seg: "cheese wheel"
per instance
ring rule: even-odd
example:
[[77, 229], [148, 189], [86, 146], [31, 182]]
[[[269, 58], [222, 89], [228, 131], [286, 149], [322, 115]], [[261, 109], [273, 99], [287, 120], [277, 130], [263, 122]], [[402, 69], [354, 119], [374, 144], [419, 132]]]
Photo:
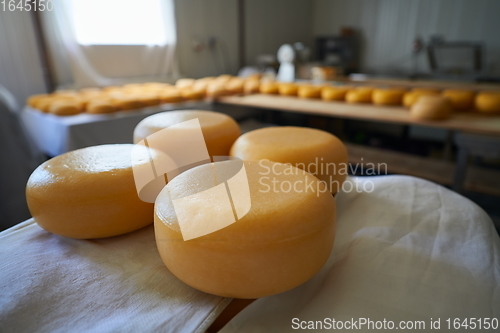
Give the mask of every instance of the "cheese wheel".
[[421, 93], [427, 94], [427, 93], [431, 95], [438, 94], [442, 91], [441, 90], [436, 88], [414, 88], [410, 91], [412, 92]]
[[328, 185], [330, 191], [333, 195], [340, 189], [347, 175], [348, 154], [345, 145], [335, 136], [327, 132], [311, 128], [295, 127], [269, 127], [248, 132], [239, 137], [231, 148], [230, 154], [243, 160], [261, 160], [266, 159], [281, 163], [289, 163], [313, 174]]
[[308, 85], [299, 85], [298, 89], [297, 94], [299, 98], [320, 98], [321, 96], [321, 88], [320, 86]]
[[439, 92], [418, 90], [419, 91], [412, 90], [411, 92], [407, 92], [404, 94], [403, 101], [403, 105], [408, 108], [409, 108], [418, 100], [420, 96], [426, 96], [439, 95]]
[[249, 79], [245, 82], [244, 87], [244, 93], [246, 94], [250, 94], [259, 93], [260, 91], [260, 81], [256, 79]]
[[474, 98], [475, 94], [473, 91], [463, 90], [457, 90], [449, 89], [442, 92], [442, 96], [449, 99], [453, 108], [459, 110], [463, 110], [472, 109], [474, 104]]
[[358, 87], [348, 91], [345, 98], [346, 102], [351, 103], [370, 103], [372, 102], [372, 98], [373, 88], [367, 87]]
[[35, 108], [36, 107], [36, 103], [41, 100], [48, 97], [50, 95], [44, 94], [36, 94], [38, 95], [33, 95], [27, 98], [29, 99], [26, 100], [26, 104], [31, 107]]
[[279, 90], [279, 94], [285, 96], [296, 96], [298, 91], [298, 86], [294, 83], [279, 83], [278, 90]]
[[232, 94], [241, 94], [244, 92], [244, 88], [245, 80], [241, 78], [237, 77], [235, 77], [230, 79], [226, 84], [225, 82], [225, 87], [228, 92]]
[[138, 100], [145, 106], [153, 106], [158, 105], [161, 103], [161, 99], [160, 99], [158, 94], [154, 92], [141, 92], [141, 93], [136, 96], [138, 96]]
[[51, 103], [48, 109], [49, 113], [61, 116], [75, 115], [81, 113], [82, 109], [78, 103], [78, 101], [70, 99], [58, 99]]
[[158, 94], [160, 98], [162, 103], [178, 103], [184, 101], [183, 97], [181, 95], [180, 90], [174, 87], [169, 87], [167, 88]]
[[145, 104], [141, 102], [141, 98], [139, 96], [135, 95], [129, 95], [123, 94], [125, 95], [118, 95], [112, 98], [111, 101], [113, 105], [117, 108], [121, 110], [131, 110], [141, 108], [145, 106]]
[[195, 83], [195, 79], [188, 78], [184, 78], [182, 79], [178, 79], [176, 82], [175, 86], [178, 88], [190, 87], [191, 86]]
[[260, 83], [259, 91], [264, 94], [278, 94], [279, 92], [279, 86], [277, 82], [273, 81], [265, 81]]
[[405, 91], [401, 89], [374, 89], [372, 97], [373, 103], [377, 105], [391, 105], [395, 106], [397, 105], [401, 105], [402, 101]]
[[205, 91], [203, 90], [198, 89], [194, 89], [194, 84], [193, 86], [180, 89], [180, 93], [183, 98], [187, 100], [200, 100], [204, 98], [205, 96]]
[[224, 82], [215, 80], [211, 82], [207, 85], [206, 91], [206, 95], [213, 98], [230, 95], [229, 94], [231, 93], [226, 89], [226, 82]]
[[215, 81], [220, 84], [225, 84], [229, 82], [233, 77], [233, 76], [225, 74], [224, 74], [215, 78]]
[[484, 113], [500, 113], [500, 92], [481, 92], [476, 96], [475, 103], [475, 107], [477, 111]]
[[50, 106], [56, 99], [55, 97], [51, 95], [46, 95], [48, 96], [41, 96], [41, 97], [34, 100], [33, 103], [33, 107], [41, 111], [42, 112], [47, 113], [49, 112], [49, 108]]
[[86, 106], [86, 111], [87, 113], [96, 114], [100, 114], [111, 113], [117, 111], [117, 107], [116, 109], [109, 100], [101, 99], [95, 99], [90, 101], [89, 101]]
[[[36, 222], [45, 230], [66, 237], [84, 239], [99, 238], [115, 236], [136, 230], [153, 222], [153, 205], [140, 200], [137, 194], [132, 170], [131, 153], [134, 145], [128, 144], [95, 146], [69, 152], [51, 159], [41, 165], [33, 172], [28, 181], [26, 191], [26, 196], [29, 209]], [[155, 157], [155, 151], [143, 147], [143, 162], [146, 167], [150, 162], [148, 153]]]
[[[287, 291], [307, 281], [319, 271], [330, 255], [335, 237], [335, 200], [314, 176], [294, 167], [268, 161], [250, 161], [244, 163], [249, 186], [250, 204], [248, 213], [239, 215], [235, 223], [214, 232], [185, 241], [181, 229], [186, 221], [207, 226], [221, 221], [221, 215], [225, 213], [234, 216], [229, 201], [221, 202], [227, 197], [225, 185], [217, 171], [236, 161], [226, 161], [198, 166], [179, 175], [170, 182], [158, 196], [155, 205], [155, 234], [158, 250], [163, 261], [171, 273], [187, 284], [202, 291], [219, 296], [237, 298], [259, 298]], [[188, 196], [200, 194], [208, 199], [199, 201], [202, 206], [215, 206], [219, 209], [204, 209], [198, 206], [187, 207], [188, 216], [181, 225], [172, 201]], [[236, 209], [243, 207], [238, 199], [249, 195], [243, 186], [233, 186], [229, 180], [229, 189]], [[216, 192], [213, 196], [205, 195]]]
[[169, 127], [182, 122], [198, 118], [208, 151], [210, 156], [229, 156], [229, 152], [232, 145], [240, 134], [240, 130], [236, 121], [231, 117], [221, 113], [211, 111], [191, 110], [184, 110], [180, 111], [170, 111], [155, 114], [144, 119], [138, 124], [134, 130], [134, 143], [137, 143], [146, 138], [150, 135], [165, 128]]
[[345, 100], [345, 97], [347, 93], [351, 87], [342, 87], [330, 86], [326, 86], [322, 88], [321, 93], [321, 98], [326, 101], [341, 101]]
[[450, 101], [446, 98], [442, 96], [436, 95], [434, 96], [430, 95], [419, 97], [418, 101], [411, 107], [410, 113], [413, 118], [425, 120], [442, 120], [447, 119], [451, 116], [452, 112], [452, 107]]

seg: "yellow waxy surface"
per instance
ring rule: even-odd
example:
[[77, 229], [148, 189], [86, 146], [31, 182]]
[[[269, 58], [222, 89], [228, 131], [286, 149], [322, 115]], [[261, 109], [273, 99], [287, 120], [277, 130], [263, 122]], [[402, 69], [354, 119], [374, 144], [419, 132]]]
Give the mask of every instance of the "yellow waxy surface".
[[[83, 239], [110, 237], [133, 231], [152, 223], [153, 209], [153, 204], [143, 202], [138, 197], [135, 186], [131, 162], [131, 153], [134, 145], [128, 144], [106, 145], [90, 147], [66, 153], [43, 163], [33, 172], [28, 181], [26, 191], [27, 203], [32, 215], [40, 226], [50, 232], [67, 237]], [[139, 159], [140, 163], [146, 164], [150, 163], [147, 148], [144, 148], [144, 157]]]
[[[201, 237], [184, 241], [182, 236], [171, 200], [177, 198], [194, 194], [202, 190], [198, 184], [209, 177], [214, 164], [207, 164], [188, 170], [175, 178], [162, 190], [155, 203], [155, 233], [159, 253], [169, 270], [186, 284], [205, 292], [226, 297], [243, 298], [258, 298], [286, 291], [303, 283], [312, 277], [325, 263], [331, 252], [335, 234], [335, 203], [329, 191], [317, 192], [321, 185], [315, 177], [297, 168], [267, 161], [250, 161], [245, 163], [251, 198], [251, 208], [247, 214], [229, 226]], [[280, 185], [285, 183], [298, 184], [295, 191], [282, 191]], [[208, 212], [203, 212], [203, 217], [209, 224], [214, 217]], [[272, 191], [272, 180], [277, 181], [278, 191]], [[218, 184], [213, 176], [213, 186]], [[305, 184], [314, 184], [308, 189]], [[266, 185], [271, 185], [269, 192]]]
[[210, 111], [192, 110], [185, 110], [181, 111], [170, 111], [156, 114], [143, 119], [136, 127], [134, 131], [134, 143], [137, 143], [146, 138], [150, 135], [165, 128], [178, 124], [182, 122], [198, 118], [200, 123], [207, 148], [210, 156], [228, 156], [230, 148], [240, 134], [240, 130], [238, 125], [234, 119], [224, 114]]
[[347, 93], [352, 87], [340, 87], [330, 86], [326, 86], [322, 88], [321, 93], [321, 98], [326, 101], [331, 100], [344, 101]]
[[337, 192], [339, 188], [345, 180], [347, 169], [342, 168], [348, 164], [348, 156], [346, 147], [337, 137], [331, 134], [317, 129], [297, 127], [269, 127], [248, 132], [238, 138], [231, 149], [230, 154], [243, 160], [258, 160], [267, 159], [275, 162], [291, 164], [312, 173], [321, 180], [325, 181], [333, 194]]
[[473, 91], [465, 90], [459, 90], [450, 89], [442, 91], [442, 96], [450, 100], [451, 104], [454, 109], [472, 109], [474, 105], [474, 100], [475, 94]]

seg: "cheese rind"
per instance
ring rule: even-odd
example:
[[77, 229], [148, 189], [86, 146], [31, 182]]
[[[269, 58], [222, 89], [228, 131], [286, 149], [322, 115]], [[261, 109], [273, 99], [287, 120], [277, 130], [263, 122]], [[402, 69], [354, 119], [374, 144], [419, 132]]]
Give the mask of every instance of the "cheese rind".
[[[160, 256], [170, 271], [186, 284], [205, 292], [220, 296], [238, 298], [253, 298], [264, 297], [291, 289], [305, 282], [318, 272], [328, 258], [332, 250], [335, 233], [335, 201], [328, 191], [316, 192], [321, 185], [317, 178], [299, 169], [285, 165], [268, 161], [254, 161], [244, 162], [250, 190], [251, 202], [250, 211], [234, 223], [224, 228], [204, 236], [184, 241], [179, 226], [172, 199], [192, 195], [200, 191], [198, 184], [207, 179], [214, 179], [218, 177], [207, 177], [214, 165], [230, 161], [203, 165], [186, 171], [172, 180], [159, 195], [155, 204], [155, 235]], [[213, 222], [214, 214], [205, 210], [201, 216], [209, 223]], [[296, 185], [295, 190], [287, 191], [287, 185], [282, 190], [281, 186], [288, 183]], [[273, 179], [278, 185], [278, 191], [268, 190], [267, 185], [272, 186]], [[308, 189], [305, 184], [312, 184]], [[213, 186], [218, 184], [215, 180]]]
[[340, 189], [347, 175], [348, 154], [345, 145], [335, 136], [327, 132], [311, 128], [295, 127], [269, 127], [248, 132], [239, 137], [231, 148], [230, 155], [245, 160], [261, 160], [266, 159], [281, 163], [289, 163], [313, 174], [328, 185], [328, 189], [334, 194]]
[[[58, 156], [42, 164], [33, 172], [28, 181], [26, 191], [26, 196], [29, 209], [36, 222], [44, 229], [55, 234], [67, 237], [81, 239], [89, 239], [115, 236], [137, 230], [153, 222], [153, 205], [142, 201], [138, 197], [133, 176], [131, 153], [134, 145], [128, 144], [95, 146], [73, 151]], [[144, 146], [144, 165], [150, 164], [148, 152]]]

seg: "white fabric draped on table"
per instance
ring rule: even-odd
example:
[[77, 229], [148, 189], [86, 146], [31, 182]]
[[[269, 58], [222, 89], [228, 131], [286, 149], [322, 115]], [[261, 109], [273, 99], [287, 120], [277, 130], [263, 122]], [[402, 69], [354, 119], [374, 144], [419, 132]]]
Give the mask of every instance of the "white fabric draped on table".
[[[321, 321], [326, 318], [344, 321], [361, 318], [394, 321], [397, 329], [400, 321], [424, 320], [426, 326], [424, 331], [430, 331], [430, 320], [440, 319], [442, 329], [446, 328], [446, 319], [487, 318], [497, 318], [500, 322], [500, 240], [488, 215], [477, 205], [456, 193], [430, 182], [413, 177], [399, 176], [350, 178], [349, 182], [359, 181], [361, 189], [367, 183], [366, 190], [371, 191], [370, 181], [374, 186], [373, 192], [363, 191], [337, 194], [337, 233], [333, 253], [324, 268], [311, 280], [291, 291], [257, 300], [239, 314], [223, 329], [222, 333], [237, 332], [293, 332], [293, 321]], [[353, 330], [357, 332], [373, 331], [364, 326]], [[471, 331], [463, 328], [452, 331]]]

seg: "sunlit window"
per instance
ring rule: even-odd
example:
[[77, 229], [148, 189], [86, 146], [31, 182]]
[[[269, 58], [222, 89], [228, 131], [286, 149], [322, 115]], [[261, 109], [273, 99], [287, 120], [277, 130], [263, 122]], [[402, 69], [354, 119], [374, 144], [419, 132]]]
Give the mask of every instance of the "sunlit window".
[[163, 12], [161, 0], [72, 0], [72, 11], [77, 43], [85, 45], [162, 45], [168, 43], [172, 37], [173, 31], [169, 31], [163, 20]]

